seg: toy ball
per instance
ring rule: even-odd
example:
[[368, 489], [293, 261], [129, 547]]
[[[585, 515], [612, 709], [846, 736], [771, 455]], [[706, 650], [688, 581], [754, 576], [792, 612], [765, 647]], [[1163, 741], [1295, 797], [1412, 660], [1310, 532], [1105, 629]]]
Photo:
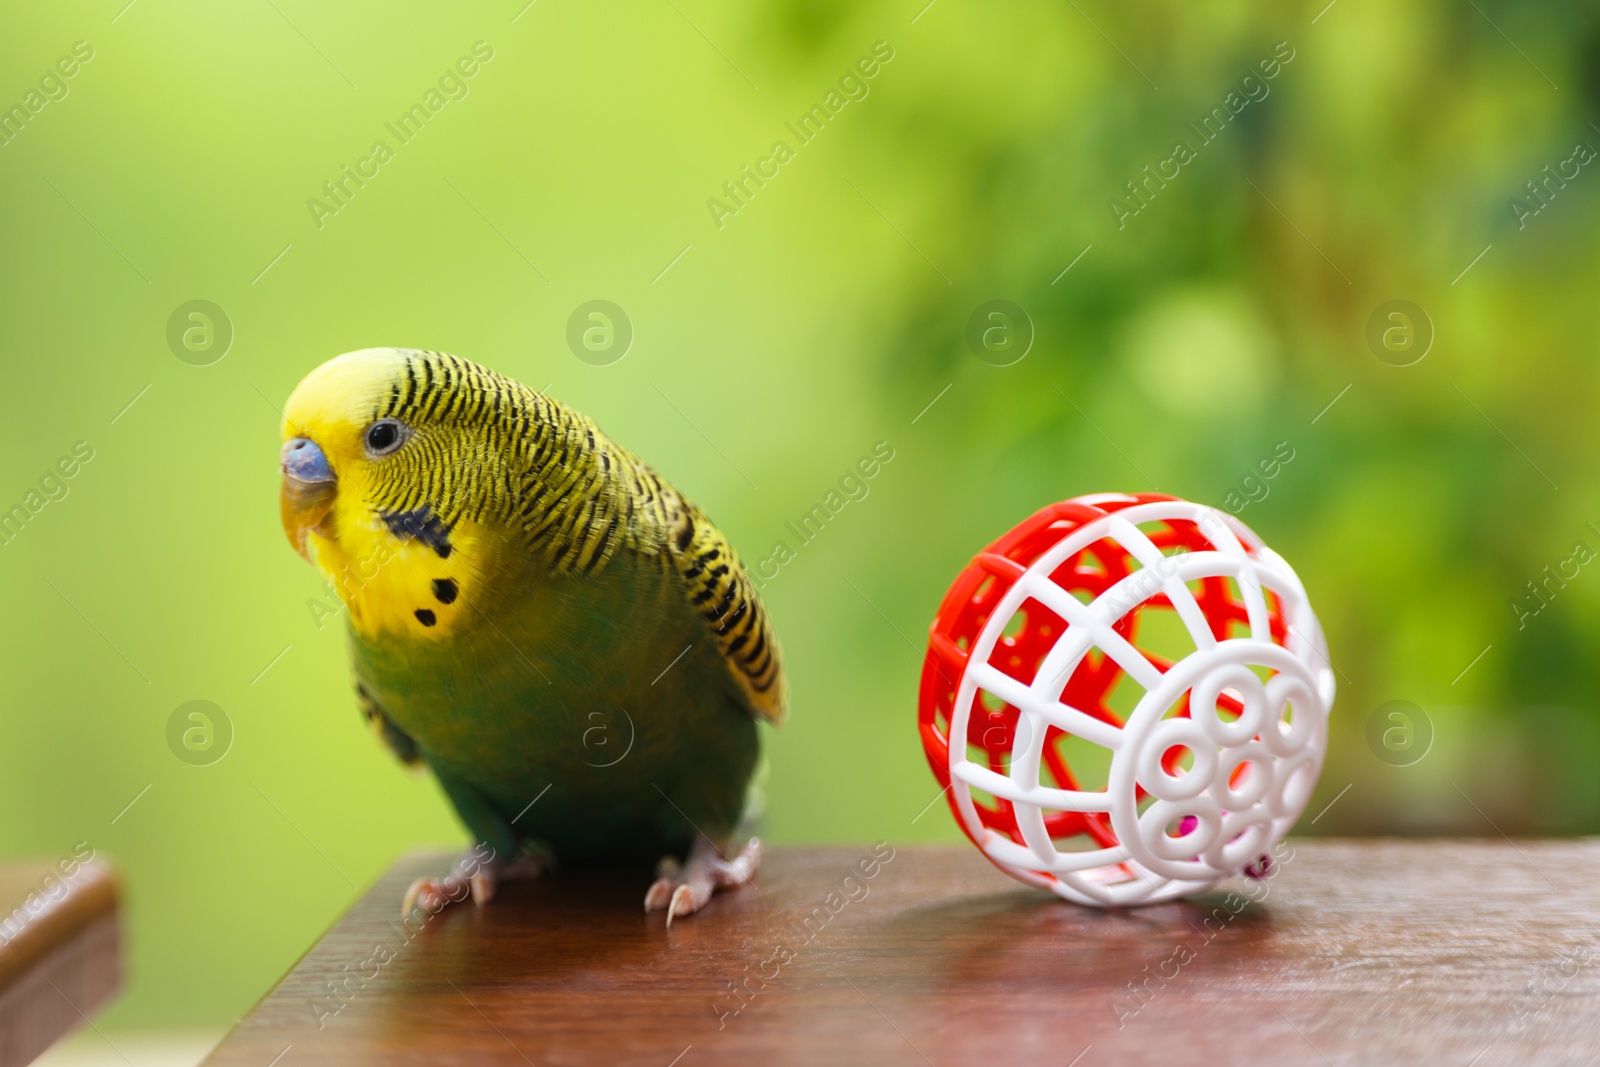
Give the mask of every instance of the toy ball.
[[1209, 507], [1156, 494], [1083, 496], [1044, 508], [978, 554], [952, 584], [932, 625], [919, 693], [919, 726], [925, 752], [962, 829], [989, 860], [1015, 878], [1085, 905], [1116, 906], [1156, 902], [1200, 891], [1237, 872], [1261, 876], [1270, 866], [1269, 855], [1309, 802], [1323, 763], [1335, 683], [1322, 631], [1294, 570], [1238, 520]]

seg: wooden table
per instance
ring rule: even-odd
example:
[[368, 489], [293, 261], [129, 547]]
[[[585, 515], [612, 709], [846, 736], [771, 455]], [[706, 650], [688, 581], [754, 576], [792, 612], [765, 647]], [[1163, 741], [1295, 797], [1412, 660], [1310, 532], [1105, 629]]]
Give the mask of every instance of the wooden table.
[[[1600, 841], [1318, 841], [1296, 841], [1294, 855], [1245, 899], [1242, 880], [1196, 900], [1115, 913], [1081, 908], [1011, 882], [969, 848], [900, 848], [867, 880], [858, 867], [872, 848], [770, 851], [758, 886], [718, 897], [704, 912], [672, 926], [640, 909], [648, 872], [568, 874], [509, 886], [486, 908], [453, 905], [412, 935], [398, 925], [401, 892], [417, 872], [444, 872], [445, 856], [404, 859], [293, 969], [206, 1062], [235, 1067], [376, 1064], [613, 1064], [690, 1067], [712, 1064], [1102, 1065], [1117, 1064], [1427, 1065], [1594, 1064], [1600, 1061]], [[336, 998], [328, 982], [347, 982]]]
[[14, 1067], [29, 1063], [60, 1038], [80, 1026], [117, 991], [120, 981], [116, 878], [102, 863], [80, 864], [74, 856], [55, 862], [19, 862], [0, 865], [0, 1067]]

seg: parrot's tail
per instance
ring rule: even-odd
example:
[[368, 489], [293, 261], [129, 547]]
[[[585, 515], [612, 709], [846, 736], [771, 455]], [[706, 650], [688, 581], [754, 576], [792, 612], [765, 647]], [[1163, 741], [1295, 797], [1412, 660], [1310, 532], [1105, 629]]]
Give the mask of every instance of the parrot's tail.
[[735, 832], [736, 839], [741, 840], [754, 836], [760, 836], [766, 813], [766, 785], [769, 774], [769, 765], [764, 752], [759, 758], [746, 790], [744, 808]]

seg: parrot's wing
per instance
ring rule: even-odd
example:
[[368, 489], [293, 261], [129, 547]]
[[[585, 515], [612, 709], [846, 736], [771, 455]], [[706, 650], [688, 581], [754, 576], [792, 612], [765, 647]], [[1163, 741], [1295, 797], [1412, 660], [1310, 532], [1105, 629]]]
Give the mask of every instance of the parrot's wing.
[[372, 696], [363, 683], [357, 678], [356, 685], [357, 701], [364, 718], [380, 738], [403, 763], [409, 766], [420, 765], [421, 759], [416, 742], [397, 726]]
[[681, 501], [681, 511], [675, 515], [671, 540], [674, 561], [691, 606], [702, 617], [748, 709], [755, 715], [776, 725], [783, 721], [787, 710], [787, 690], [778, 648], [772, 629], [752, 582], [725, 536], [695, 507]]

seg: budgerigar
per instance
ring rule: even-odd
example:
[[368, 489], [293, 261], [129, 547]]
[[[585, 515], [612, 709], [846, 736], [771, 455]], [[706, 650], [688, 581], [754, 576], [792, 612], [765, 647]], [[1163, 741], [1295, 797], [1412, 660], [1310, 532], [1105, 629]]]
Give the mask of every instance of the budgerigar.
[[[429, 766], [469, 830], [495, 857], [471, 882], [473, 899], [487, 901], [498, 880], [548, 860], [661, 859], [644, 906], [673, 918], [702, 908], [718, 888], [747, 883], [760, 863], [756, 838], [729, 855], [759, 755], [758, 718], [777, 725], [786, 713], [786, 688], [776, 640], [752, 582], [722, 533], [665, 480], [576, 411], [489, 369], [447, 354], [399, 349], [369, 349], [341, 355], [310, 372], [288, 400], [283, 427], [281, 516], [289, 540], [331, 580], [346, 606], [357, 698], [362, 713], [402, 761]], [[420, 879], [405, 901], [442, 901], [447, 882]]]

